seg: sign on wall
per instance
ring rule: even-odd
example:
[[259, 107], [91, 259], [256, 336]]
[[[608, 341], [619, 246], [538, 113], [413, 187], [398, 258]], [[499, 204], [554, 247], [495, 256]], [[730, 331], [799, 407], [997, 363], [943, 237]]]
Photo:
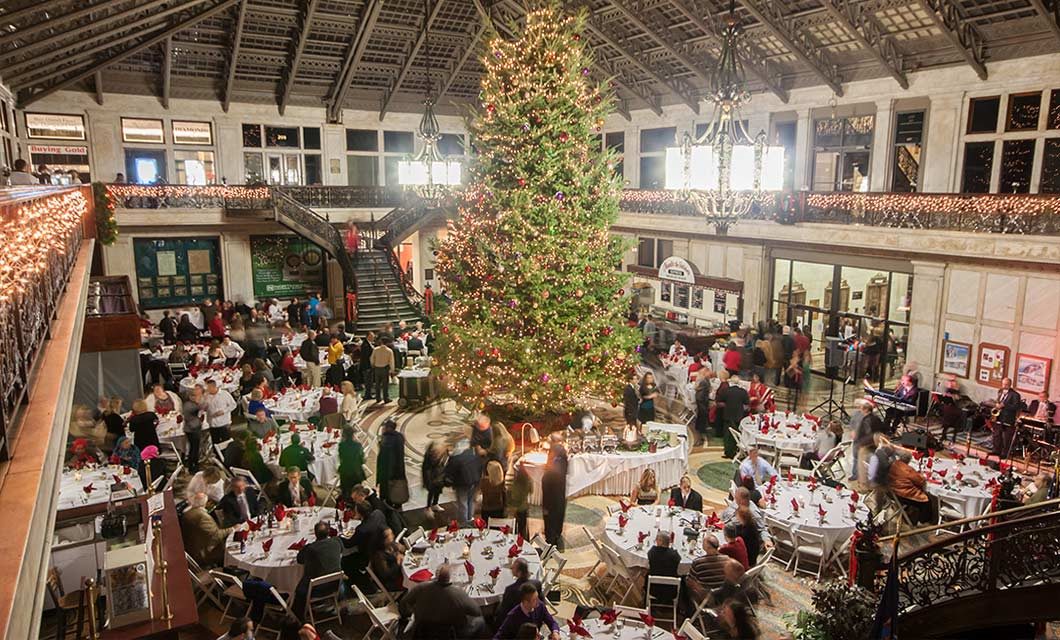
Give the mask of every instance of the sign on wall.
[[665, 259], [659, 267], [658, 276], [660, 279], [678, 282], [691, 285], [695, 283], [695, 274], [691, 265], [684, 259], [676, 256], [672, 256]]
[[80, 140], [86, 140], [84, 117], [80, 115], [29, 113], [25, 114], [27, 132], [28, 138], [47, 139]]
[[320, 292], [324, 290], [326, 261], [322, 250], [314, 244], [296, 236], [251, 236], [251, 254], [253, 289], [255, 298], [287, 298], [295, 296], [304, 296], [311, 292]]
[[134, 254], [140, 305], [147, 309], [164, 308], [197, 304], [207, 298], [216, 299], [222, 297], [220, 255], [218, 238], [198, 238], [156, 239], [134, 238]]
[[213, 145], [211, 122], [185, 121], [173, 120], [171, 124], [172, 128], [174, 144], [187, 145]]

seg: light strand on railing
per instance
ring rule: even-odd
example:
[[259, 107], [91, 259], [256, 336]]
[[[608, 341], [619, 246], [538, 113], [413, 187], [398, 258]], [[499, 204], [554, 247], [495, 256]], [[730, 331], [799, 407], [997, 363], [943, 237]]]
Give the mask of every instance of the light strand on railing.
[[807, 208], [843, 210], [876, 213], [893, 213], [910, 212], [932, 214], [969, 214], [986, 215], [1007, 214], [1017, 216], [1030, 216], [1060, 211], [1060, 197], [1015, 195], [906, 194], [886, 193], [875, 194], [867, 193], [811, 193], [806, 196]]
[[271, 192], [268, 187], [253, 187], [234, 185], [189, 186], [181, 185], [144, 185], [110, 184], [107, 188], [115, 198], [161, 198], [244, 199], [269, 199]]
[[6, 302], [14, 295], [22, 292], [36, 275], [44, 271], [56, 255], [66, 255], [70, 249], [67, 244], [71, 234], [84, 218], [88, 207], [88, 200], [80, 190], [12, 206], [14, 214], [3, 218], [0, 224], [0, 301]]

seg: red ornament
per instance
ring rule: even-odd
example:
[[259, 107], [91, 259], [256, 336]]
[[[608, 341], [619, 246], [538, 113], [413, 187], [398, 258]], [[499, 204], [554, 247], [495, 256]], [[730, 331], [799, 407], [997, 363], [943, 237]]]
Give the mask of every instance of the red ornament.
[[447, 334], [449, 333], [449, 329], [447, 326], [442, 328], [442, 332], [445, 334]]
[[479, 357], [483, 357], [485, 352], [484, 351], [483, 349], [477, 349], [476, 351], [476, 355]]
[[573, 35], [573, 39], [576, 41], [580, 41], [581, 37], [581, 35], [576, 33], [576, 34]]
[[569, 135], [568, 133], [564, 131], [559, 134], [559, 139], [561, 142], [565, 142], [569, 139]]
[[584, 268], [584, 272], [587, 273], [588, 273], [591, 271], [591, 267], [587, 265]]
[[602, 330], [602, 334], [606, 336], [610, 336], [613, 332], [613, 328], [609, 326], [608, 327], [604, 327]]
[[620, 296], [625, 294], [625, 292], [624, 288], [620, 288], [618, 291], [618, 293]]
[[591, 348], [591, 343], [585, 343], [583, 346], [586, 351], [589, 351]]
[[526, 185], [526, 180], [523, 178], [519, 178], [518, 181], [519, 186], [522, 187]]
[[569, 393], [570, 392], [572, 387], [571, 386], [570, 384], [565, 384], [564, 387], [564, 391]]
[[492, 113], [495, 111], [495, 105], [491, 103], [487, 104], [486, 108], [487, 112]]

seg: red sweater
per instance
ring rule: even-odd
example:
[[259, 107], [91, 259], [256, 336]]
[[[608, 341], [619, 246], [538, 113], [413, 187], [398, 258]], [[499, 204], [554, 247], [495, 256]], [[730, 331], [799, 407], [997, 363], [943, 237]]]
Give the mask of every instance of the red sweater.
[[748, 555], [745, 543], [742, 538], [738, 537], [732, 542], [726, 543], [719, 548], [719, 553], [726, 555], [740, 562], [745, 570], [750, 568]]

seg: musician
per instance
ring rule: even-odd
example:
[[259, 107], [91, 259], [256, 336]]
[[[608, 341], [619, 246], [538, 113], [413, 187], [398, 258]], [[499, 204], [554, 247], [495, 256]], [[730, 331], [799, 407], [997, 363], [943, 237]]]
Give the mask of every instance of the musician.
[[1011, 378], [1004, 377], [997, 395], [995, 409], [999, 413], [994, 421], [993, 440], [993, 453], [1000, 456], [1007, 455], [1011, 448], [1012, 440], [1015, 434], [1015, 426], [1016, 420], [1022, 406], [1022, 402], [1020, 394], [1012, 388]]
[[1037, 399], [1031, 401], [1027, 408], [1027, 413], [1033, 418], [1051, 425], [1056, 413], [1056, 408], [1055, 403], [1049, 402], [1047, 393], [1043, 392], [1038, 395]]
[[[893, 395], [894, 400], [898, 402], [914, 405], [915, 407], [918, 393], [917, 387], [911, 375], [906, 374], [901, 377], [900, 382]], [[898, 408], [891, 407], [886, 410], [886, 428], [888, 433], [894, 432], [906, 413]]]

